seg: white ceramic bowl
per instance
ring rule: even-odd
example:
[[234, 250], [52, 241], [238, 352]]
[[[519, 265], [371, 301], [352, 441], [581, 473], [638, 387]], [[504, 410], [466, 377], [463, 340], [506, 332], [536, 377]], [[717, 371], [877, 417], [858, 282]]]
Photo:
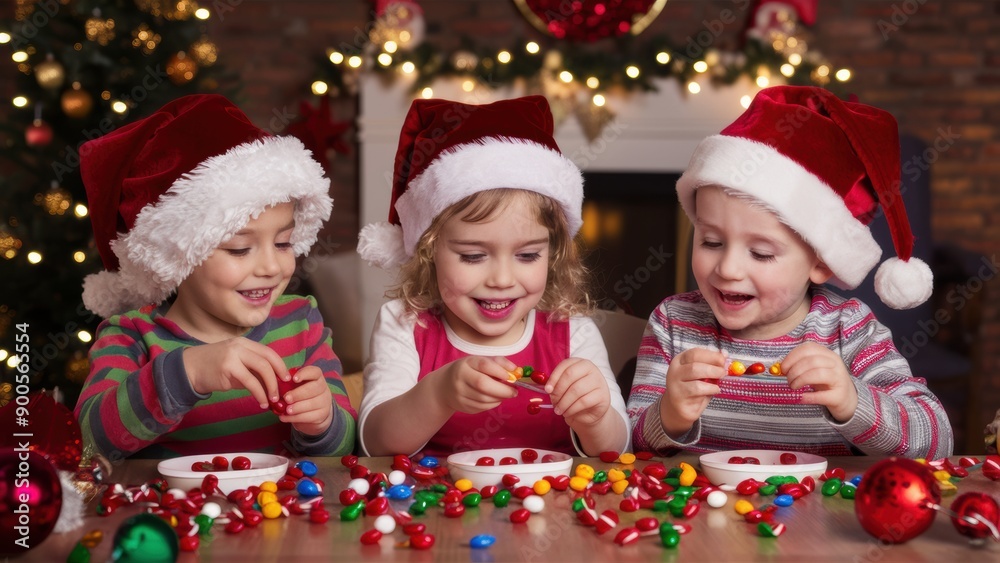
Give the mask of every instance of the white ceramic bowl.
[[234, 490], [244, 489], [252, 485], [259, 485], [266, 481], [278, 481], [286, 472], [289, 461], [285, 456], [257, 453], [227, 453], [222, 455], [230, 461], [239, 456], [244, 456], [251, 460], [251, 468], [246, 470], [233, 470], [231, 466], [227, 471], [196, 472], [191, 470], [192, 465], [197, 462], [206, 461], [210, 462], [214, 455], [195, 455], [169, 459], [160, 462], [157, 467], [158, 472], [166, 479], [170, 487], [181, 489], [186, 491], [196, 487], [200, 487], [205, 476], [211, 473], [217, 476], [220, 490], [227, 495]]
[[[793, 452], [797, 459], [795, 464], [780, 464], [780, 456], [786, 451], [756, 450], [736, 450], [738, 451], [716, 452], [702, 455], [699, 459], [702, 471], [712, 484], [734, 486], [751, 477], [761, 482], [772, 476], [793, 476], [800, 480], [806, 476], [819, 477], [827, 470], [827, 460], [823, 457], [807, 453]], [[731, 464], [727, 461], [733, 457], [755, 457], [760, 461], [760, 465], [746, 464]]]
[[[532, 463], [521, 462], [521, 453], [525, 448], [508, 448], [504, 449], [492, 449], [463, 452], [451, 455], [446, 459], [452, 480], [469, 479], [476, 488], [500, 484], [505, 473], [519, 477], [519, 485], [531, 486], [546, 476], [570, 475], [573, 459], [570, 455], [541, 449], [533, 448], [538, 454], [537, 460]], [[477, 466], [476, 462], [482, 457], [491, 457], [496, 461], [494, 466]], [[500, 460], [505, 457], [511, 457], [517, 459], [519, 463], [510, 465], [499, 465]], [[556, 461], [540, 462], [546, 455], [553, 455]]]

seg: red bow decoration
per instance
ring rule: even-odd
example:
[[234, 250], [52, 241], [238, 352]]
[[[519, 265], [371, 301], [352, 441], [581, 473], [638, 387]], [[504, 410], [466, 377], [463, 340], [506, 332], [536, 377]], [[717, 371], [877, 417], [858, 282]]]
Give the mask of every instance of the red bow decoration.
[[304, 145], [323, 166], [324, 170], [330, 173], [330, 166], [327, 154], [330, 149], [338, 153], [347, 154], [351, 153], [351, 146], [341, 138], [344, 133], [352, 127], [352, 121], [334, 121], [331, 117], [329, 96], [321, 96], [318, 107], [314, 107], [307, 101], [300, 102], [300, 118], [296, 121], [289, 124], [285, 132], [301, 140]]

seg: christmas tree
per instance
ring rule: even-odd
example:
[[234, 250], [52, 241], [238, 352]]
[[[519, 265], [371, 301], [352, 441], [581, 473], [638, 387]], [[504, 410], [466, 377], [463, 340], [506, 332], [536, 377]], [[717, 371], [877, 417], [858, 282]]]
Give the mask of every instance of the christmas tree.
[[216, 92], [233, 96], [237, 81], [216, 63], [217, 49], [205, 34], [210, 11], [189, 0], [123, 0], [113, 1], [45, 0], [34, 2], [17, 0], [11, 13], [0, 14], [0, 46], [9, 55], [2, 64], [15, 64], [16, 82], [13, 104], [0, 112], [0, 178], [0, 404], [10, 399], [13, 389], [20, 395], [24, 389], [10, 385], [27, 381], [31, 390], [61, 388], [71, 407], [88, 372], [86, 354], [101, 319], [82, 307], [82, 278], [103, 268], [93, 241], [84, 188], [79, 173], [80, 147], [85, 142], [149, 114], [171, 99], [198, 92]]

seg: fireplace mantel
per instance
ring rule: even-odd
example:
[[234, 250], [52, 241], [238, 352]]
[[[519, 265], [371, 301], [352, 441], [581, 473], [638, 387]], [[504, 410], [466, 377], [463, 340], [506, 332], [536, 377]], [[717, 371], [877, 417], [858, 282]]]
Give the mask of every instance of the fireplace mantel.
[[[757, 87], [749, 82], [723, 87], [715, 87], [706, 83], [698, 95], [685, 92], [676, 80], [665, 79], [656, 82], [658, 92], [608, 96], [608, 107], [616, 117], [592, 143], [588, 141], [575, 117], [571, 115], [557, 125], [556, 140], [563, 152], [586, 171], [675, 172], [684, 170], [697, 143], [705, 137], [718, 132], [742, 112], [741, 97], [755, 94]], [[367, 74], [360, 80], [360, 112], [358, 120], [360, 151], [360, 219], [362, 225], [386, 220], [390, 198], [392, 168], [400, 128], [413, 97], [410, 82], [398, 80], [389, 85], [376, 76]], [[393, 274], [362, 264], [359, 269], [361, 300], [360, 304], [363, 357], [367, 358], [369, 334], [380, 306], [384, 301], [384, 290], [393, 280]], [[471, 93], [463, 92], [460, 80], [443, 80], [432, 85], [436, 97], [478, 104], [524, 95], [515, 89], [495, 90], [478, 89]]]

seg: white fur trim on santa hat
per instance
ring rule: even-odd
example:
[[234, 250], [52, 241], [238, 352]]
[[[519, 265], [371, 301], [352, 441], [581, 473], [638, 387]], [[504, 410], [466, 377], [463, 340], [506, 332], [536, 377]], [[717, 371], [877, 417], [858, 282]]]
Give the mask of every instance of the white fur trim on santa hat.
[[907, 262], [896, 257], [892, 257], [881, 264], [875, 273], [874, 284], [876, 293], [885, 304], [895, 309], [909, 309], [917, 306], [926, 301], [931, 295], [933, 288], [933, 274], [929, 266], [923, 261], [912, 257]]
[[744, 193], [764, 203], [777, 213], [781, 221], [799, 234], [816, 252], [819, 257], [833, 272], [832, 283], [844, 289], [853, 289], [861, 283], [880, 258], [882, 251], [867, 227], [854, 217], [840, 196], [822, 180], [794, 161], [767, 144], [739, 137], [716, 135], [703, 140], [696, 149], [687, 169], [677, 183], [678, 198], [688, 217], [694, 220], [695, 189], [702, 186], [715, 185]]
[[537, 192], [550, 197], [559, 202], [563, 210], [571, 236], [575, 236], [582, 224], [583, 178], [580, 170], [573, 162], [557, 151], [530, 141], [514, 138], [486, 138], [477, 142], [457, 146], [441, 154], [418, 176], [410, 181], [408, 188], [395, 204], [402, 225], [404, 249], [406, 256], [413, 256], [418, 241], [437, 215], [453, 204], [472, 194], [495, 188], [513, 188]]
[[357, 248], [358, 252], [370, 265], [385, 269], [401, 266], [408, 258], [403, 246], [403, 232], [401, 227], [387, 222], [377, 222], [365, 226], [359, 234], [359, 243]]
[[159, 200], [141, 210], [132, 229], [111, 243], [120, 264], [118, 272], [104, 272], [86, 277], [83, 301], [88, 309], [104, 317], [162, 301], [172, 293], [182, 281], [218, 247], [271, 205], [295, 201], [295, 227], [290, 238], [296, 256], [305, 254], [316, 240], [319, 229], [332, 211], [332, 201], [328, 194], [329, 183], [321, 166], [299, 140], [292, 137], [267, 137], [234, 147], [224, 154], [207, 159], [192, 171], [179, 178]]

